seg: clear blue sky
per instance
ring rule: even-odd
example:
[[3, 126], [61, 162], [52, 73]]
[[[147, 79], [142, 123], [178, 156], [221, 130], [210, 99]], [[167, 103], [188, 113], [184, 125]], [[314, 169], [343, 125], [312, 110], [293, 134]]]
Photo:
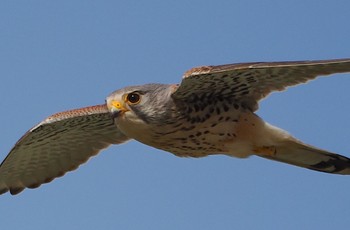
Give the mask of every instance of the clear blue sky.
[[[180, 81], [182, 73], [191, 67], [240, 62], [322, 59], [350, 57], [350, 1], [309, 1], [305, 0], [283, 1], [231, 1], [164, 1], [14, 1], [6, 0], [0, 2], [0, 86], [1, 128], [0, 157], [4, 158], [13, 145], [24, 132], [50, 114], [68, 109], [103, 103], [108, 93], [125, 86], [151, 82], [176, 83]], [[324, 174], [254, 157], [244, 160], [220, 156], [213, 156], [201, 159], [183, 159], [136, 142], [129, 142], [106, 150], [78, 169], [35, 190], [26, 190], [18, 196], [4, 195], [0, 197], [0, 229], [7, 229], [252, 229], [349, 229], [350, 207], [350, 177]], [[307, 143], [349, 156], [350, 116], [350, 73], [320, 79], [282, 93], [275, 93], [262, 102], [258, 114], [271, 123], [287, 130]]]

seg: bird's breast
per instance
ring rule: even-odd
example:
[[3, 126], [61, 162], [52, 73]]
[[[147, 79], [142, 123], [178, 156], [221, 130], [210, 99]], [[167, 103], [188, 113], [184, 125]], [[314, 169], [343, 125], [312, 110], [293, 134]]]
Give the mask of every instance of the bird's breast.
[[119, 121], [120, 129], [129, 137], [148, 145], [174, 154], [178, 156], [189, 157], [201, 157], [213, 154], [225, 154], [240, 157], [246, 157], [251, 155], [252, 146], [257, 138], [257, 135], [261, 135], [261, 128], [264, 122], [252, 112], [233, 105], [227, 107], [216, 104], [214, 107], [200, 107], [188, 108], [183, 112], [181, 116], [170, 116], [165, 119], [161, 117], [159, 123], [152, 123], [136, 122], [129, 120], [123, 120]]
[[179, 156], [201, 157], [213, 154], [228, 153], [230, 150], [227, 143], [234, 143], [237, 139], [238, 136], [237, 131], [237, 124], [239, 123], [241, 115], [241, 111], [235, 109], [225, 112], [221, 112], [213, 111], [210, 115], [205, 117], [206, 113], [201, 114], [191, 116], [180, 119], [163, 126], [159, 126], [155, 129], [152, 130], [151, 135], [147, 136], [147, 140], [144, 139], [140, 141], [153, 147], [167, 151]]

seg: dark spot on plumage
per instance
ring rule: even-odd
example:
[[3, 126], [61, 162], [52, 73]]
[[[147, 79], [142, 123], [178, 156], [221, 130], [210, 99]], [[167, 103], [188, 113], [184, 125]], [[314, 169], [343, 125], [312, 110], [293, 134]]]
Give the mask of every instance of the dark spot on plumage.
[[221, 111], [219, 107], [216, 107], [215, 112], [216, 110], [217, 115], [220, 115]]
[[178, 140], [183, 141], [187, 140], [187, 138], [181, 137], [179, 138], [171, 138], [174, 140]]
[[197, 132], [196, 134], [197, 138], [199, 136], [203, 134], [201, 132]]
[[182, 127], [181, 130], [183, 131], [187, 131], [191, 130], [195, 128], [195, 126], [191, 125], [193, 126], [186, 127]]
[[203, 132], [205, 133], [203, 134], [207, 134], [211, 132], [207, 130]]
[[207, 105], [203, 103], [202, 105], [201, 103], [200, 110], [203, 111], [206, 109]]
[[249, 93], [248, 89], [247, 91], [244, 91], [239, 94], [242, 96], [249, 94]]
[[244, 103], [241, 103], [241, 108], [245, 110], [248, 109], [248, 105], [247, 107], [246, 103], [242, 102]]
[[241, 90], [241, 88], [247, 87], [247, 85], [243, 83], [239, 85], [231, 88], [232, 93], [233, 92], [236, 92], [240, 90]]
[[233, 104], [233, 105], [236, 110], [238, 110], [240, 106], [236, 103]]
[[176, 124], [171, 127], [176, 128], [177, 128], [181, 126], [183, 124], [181, 123], [174, 123]]
[[191, 122], [192, 124], [197, 123], [199, 123], [205, 121], [205, 117], [204, 119], [197, 115], [197, 116], [191, 118]]
[[245, 77], [244, 78], [252, 76], [252, 72], [250, 71], [246, 71], [241, 73], [241, 77]]
[[47, 138], [49, 138], [57, 136], [57, 134], [63, 132], [61, 131], [56, 131], [56, 132], [49, 134], [51, 135], [46, 135], [44, 136], [45, 138], [37, 139], [36, 142], [38, 142], [47, 141], [46, 137]]
[[241, 80], [241, 76], [240, 78], [241, 73], [240, 75], [237, 76], [230, 79], [235, 83], [239, 83]]
[[218, 101], [222, 102], [224, 99], [225, 98], [221, 95], [218, 95], [217, 98]]
[[205, 141], [204, 140], [203, 144], [206, 145], [213, 147], [215, 147], [215, 145], [209, 142]]
[[27, 142], [23, 144], [27, 146], [28, 146], [34, 143], [34, 141], [30, 141], [32, 142]]
[[[161, 136], [175, 133], [179, 131], [179, 129], [175, 129], [169, 132], [156, 132], [154, 133]], [[182, 127], [181, 130], [183, 130]]]
[[214, 123], [210, 126], [213, 127], [217, 126], [218, 123]]
[[229, 121], [231, 118], [232, 117], [227, 117], [226, 116], [225, 121]]
[[224, 102], [223, 107], [223, 108], [226, 113], [229, 109], [229, 108]]
[[200, 109], [201, 108], [197, 105], [199, 104], [194, 104], [194, 108], [195, 112], [198, 112]]
[[257, 81], [254, 76], [248, 76], [246, 79], [248, 83], [253, 83], [257, 82]]

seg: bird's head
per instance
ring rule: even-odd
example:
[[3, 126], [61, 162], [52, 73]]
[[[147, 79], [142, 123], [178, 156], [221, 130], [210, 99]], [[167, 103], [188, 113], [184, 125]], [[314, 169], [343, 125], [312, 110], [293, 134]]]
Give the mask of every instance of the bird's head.
[[135, 86], [127, 87], [116, 91], [109, 95], [106, 100], [107, 106], [113, 117], [117, 125], [120, 123], [132, 123], [138, 125], [153, 123], [158, 122], [165, 118], [169, 110], [169, 105], [172, 101], [171, 99], [171, 95], [174, 90], [175, 85], [157, 84], [146, 84], [148, 85]]

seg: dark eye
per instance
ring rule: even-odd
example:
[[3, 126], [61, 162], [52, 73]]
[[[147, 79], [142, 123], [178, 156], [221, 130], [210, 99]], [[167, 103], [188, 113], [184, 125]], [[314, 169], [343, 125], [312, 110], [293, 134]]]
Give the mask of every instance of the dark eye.
[[141, 98], [140, 94], [136, 93], [131, 93], [129, 94], [128, 94], [126, 98], [127, 102], [129, 102], [131, 104], [135, 104], [139, 103]]

